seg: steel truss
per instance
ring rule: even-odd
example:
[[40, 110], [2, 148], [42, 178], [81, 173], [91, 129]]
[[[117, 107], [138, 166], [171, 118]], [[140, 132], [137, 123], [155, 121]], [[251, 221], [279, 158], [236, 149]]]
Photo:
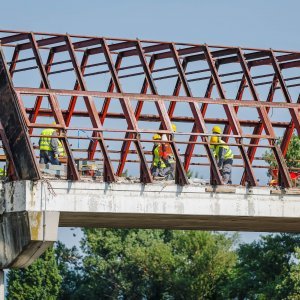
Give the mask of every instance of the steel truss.
[[[68, 159], [68, 178], [75, 180], [81, 179], [75, 164], [75, 158], [102, 159], [104, 164], [104, 181], [113, 182], [124, 172], [127, 163], [140, 163], [139, 174], [142, 183], [154, 182], [150, 172], [152, 133], [166, 134], [176, 160], [176, 182], [181, 185], [189, 184], [186, 173], [193, 165], [210, 167], [212, 184], [222, 184], [222, 178], [210, 149], [209, 140], [211, 126], [218, 124], [223, 128], [222, 138], [232, 147], [236, 149], [235, 158], [240, 161], [236, 166], [242, 168], [240, 183], [256, 186], [258, 182], [254, 169], [266, 167], [255, 163], [262, 161], [261, 155], [255, 156], [260, 148], [272, 149], [279, 173], [281, 186], [288, 187], [292, 185], [285, 159], [289, 143], [295, 130], [300, 136], [299, 96], [300, 75], [295, 74], [300, 68], [300, 52], [279, 50], [230, 47], [216, 45], [194, 44], [59, 34], [7, 31], [0, 29], [1, 59], [6, 66], [5, 72], [12, 84], [25, 127], [33, 150], [42, 128], [58, 128]], [[0, 131], [4, 146], [11, 162], [10, 172], [11, 178], [20, 178], [16, 168], [17, 161], [12, 159], [11, 150], [1, 123]], [[287, 119], [282, 121], [272, 118], [272, 111], [286, 109]], [[240, 116], [240, 110], [256, 110], [257, 118], [250, 120]], [[107, 121], [127, 122], [118, 129], [114, 126], [104, 127]], [[35, 86], [28, 78], [34, 71], [39, 77], [39, 83]], [[173, 133], [171, 122], [177, 123], [179, 128], [191, 128]], [[88, 132], [87, 136], [74, 135], [75, 130]], [[283, 137], [280, 147], [277, 142], [280, 130]], [[216, 116], [207, 116], [210, 108], [216, 112]], [[72, 86], [68, 88], [67, 80], [73, 76]], [[84, 141], [80, 147], [75, 148], [76, 141]], [[154, 107], [150, 110], [144, 108], [146, 104]], [[49, 117], [55, 121], [55, 125], [47, 121]], [[118, 142], [117, 150], [110, 145]], [[184, 148], [184, 153], [178, 149], [179, 145]], [[91, 89], [88, 83], [94, 81]], [[30, 104], [29, 97], [35, 101]], [[142, 127], [145, 122], [150, 125]], [[133, 154], [136, 158], [130, 159]], [[38, 164], [35, 158], [36, 169]]]

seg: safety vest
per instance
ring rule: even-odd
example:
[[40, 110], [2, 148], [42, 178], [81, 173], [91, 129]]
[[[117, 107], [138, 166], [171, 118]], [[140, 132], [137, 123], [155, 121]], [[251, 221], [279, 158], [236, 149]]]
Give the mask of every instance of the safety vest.
[[175, 160], [171, 146], [169, 143], [165, 143], [162, 145], [163, 151], [163, 155], [162, 153], [163, 159], [164, 159], [168, 161], [168, 163], [174, 163], [175, 161]]
[[59, 139], [58, 142], [58, 151], [61, 157], [62, 155], [62, 157], [66, 156], [66, 153], [65, 153], [63, 145], [61, 141]]
[[52, 150], [51, 143], [51, 137], [55, 130], [56, 129], [44, 129], [41, 133], [42, 137], [40, 139], [40, 144], [39, 142], [40, 150], [50, 151]]
[[166, 166], [161, 157], [161, 145], [155, 145], [153, 149], [153, 165], [154, 167], [165, 168]]
[[219, 143], [221, 144], [217, 145], [212, 145], [213, 149], [213, 153], [215, 157], [218, 157], [219, 153], [219, 151], [220, 147], [225, 149], [226, 151], [224, 157], [225, 161], [227, 159], [233, 159], [234, 156], [229, 146], [227, 145], [226, 144], [223, 140], [219, 139]]
[[6, 173], [4, 168], [0, 168], [0, 177], [2, 177], [6, 176]]

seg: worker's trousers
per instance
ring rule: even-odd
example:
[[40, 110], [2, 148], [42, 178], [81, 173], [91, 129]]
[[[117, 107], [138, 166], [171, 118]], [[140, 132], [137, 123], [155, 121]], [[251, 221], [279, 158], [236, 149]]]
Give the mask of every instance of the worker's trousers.
[[46, 164], [49, 163], [55, 165], [60, 165], [59, 159], [55, 158], [54, 153], [53, 151], [40, 150], [40, 161], [38, 161], [42, 164]]
[[224, 184], [230, 184], [232, 183], [231, 178], [231, 173], [232, 169], [233, 159], [226, 159], [223, 164], [222, 172], [222, 177]]
[[153, 166], [152, 164], [151, 169], [151, 173], [153, 177], [164, 177], [164, 174], [163, 176], [162, 171], [163, 169], [157, 166]]
[[167, 167], [163, 169], [163, 175], [165, 176], [166, 180], [174, 180], [175, 178], [175, 163], [174, 159], [169, 159], [165, 161], [166, 166]]

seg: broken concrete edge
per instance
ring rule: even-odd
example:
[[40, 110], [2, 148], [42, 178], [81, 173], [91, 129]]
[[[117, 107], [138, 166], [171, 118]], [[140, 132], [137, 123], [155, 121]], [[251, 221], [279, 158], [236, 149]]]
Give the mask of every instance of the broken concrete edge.
[[57, 240], [58, 227], [59, 221], [59, 212], [48, 212], [43, 211], [39, 212], [17, 212], [5, 213], [0, 216], [0, 269], [9, 268], [22, 268], [28, 266], [50, 246]]

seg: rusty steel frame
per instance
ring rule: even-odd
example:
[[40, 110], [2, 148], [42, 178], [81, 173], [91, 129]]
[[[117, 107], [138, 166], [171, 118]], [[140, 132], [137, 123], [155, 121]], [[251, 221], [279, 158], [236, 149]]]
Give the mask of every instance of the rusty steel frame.
[[[244, 173], [240, 180], [241, 184], [256, 186], [258, 182], [254, 172], [254, 161], [258, 159], [255, 155], [261, 139], [267, 139], [268, 143], [265, 147], [272, 150], [279, 170], [280, 184], [284, 187], [292, 187], [285, 159], [289, 143], [295, 131], [300, 135], [299, 99], [293, 100], [289, 89], [299, 87], [300, 83], [286, 83], [297, 80], [300, 76], [284, 77], [283, 71], [300, 67], [300, 52], [294, 51], [232, 47], [215, 45], [180, 43], [90, 36], [0, 30], [1, 49], [12, 49], [11, 60], [6, 63], [13, 83], [15, 74], [38, 70], [41, 79], [38, 87], [13, 85], [30, 137], [39, 137], [33, 132], [37, 128], [55, 127], [60, 130], [60, 137], [67, 153], [68, 179], [80, 180], [75, 161], [74, 148], [69, 142], [74, 138], [68, 132], [77, 128], [70, 126], [73, 117], [85, 117], [91, 121], [92, 127], [84, 129], [91, 131], [88, 148], [80, 150], [88, 155], [85, 159], [94, 160], [96, 153], [102, 153], [104, 165], [104, 182], [114, 182], [122, 174], [127, 163], [133, 161], [140, 163], [140, 180], [144, 183], [152, 183], [153, 179], [150, 172], [149, 158], [150, 152], [144, 149], [144, 143], [152, 141], [140, 137], [147, 132], [166, 134], [176, 161], [176, 183], [182, 185], [189, 184], [186, 173], [192, 165], [209, 165], [211, 170], [211, 184], [223, 184], [221, 175], [210, 149], [209, 138], [211, 134], [207, 127], [215, 124], [224, 125], [222, 139], [228, 143], [231, 137], [235, 141], [227, 144], [238, 147], [240, 155], [234, 155], [243, 161]], [[73, 90], [51, 88], [49, 76], [72, 71], [76, 78]], [[123, 138], [105, 138], [103, 133], [111, 131], [103, 126], [107, 119], [125, 119], [127, 127], [122, 130]], [[85, 78], [103, 74], [109, 75], [110, 79], [106, 90], [89, 89]], [[143, 81], [138, 93], [129, 93], [122, 80], [143, 75]], [[269, 113], [272, 108], [286, 109], [291, 117], [289, 121], [273, 121]], [[247, 120], [238, 117], [239, 107], [256, 108], [259, 120]], [[158, 88], [156, 82], [175, 79], [172, 95], [162, 94]], [[218, 105], [223, 108], [226, 118], [207, 117], [207, 109], [213, 105]], [[195, 97], [189, 82], [201, 82], [206, 81], [206, 87], [202, 96]], [[172, 133], [171, 122], [192, 124], [192, 131]], [[240, 83], [234, 100], [227, 97], [224, 86], [232, 83]], [[191, 115], [176, 116], [177, 103], [184, 103], [188, 105]], [[158, 128], [149, 131], [143, 129], [138, 125], [140, 121], [160, 123]], [[256, 67], [271, 67], [274, 72], [261, 75], [252, 75]], [[267, 99], [260, 98], [257, 88], [270, 85]], [[33, 107], [26, 106], [21, 98], [25, 95], [36, 97]], [[108, 148], [107, 143], [113, 140], [119, 141], [122, 145], [118, 152]], [[285, 129], [280, 148], [277, 144], [276, 128]], [[67, 96], [69, 100], [67, 110], [60, 107], [59, 96]], [[39, 123], [38, 118], [54, 117], [56, 125]], [[155, 103], [156, 111], [147, 111], [142, 113], [145, 102]], [[83, 98], [87, 111], [76, 109], [77, 97]], [[113, 112], [112, 99], [118, 99], [123, 112]], [[206, 63], [207, 67], [188, 71], [188, 67], [198, 62]], [[240, 71], [223, 72], [222, 67], [240, 66]], [[5, 133], [2, 127], [1, 136], [6, 153], [9, 157], [10, 148], [6, 150]], [[195, 145], [202, 145], [206, 154], [195, 154]], [[200, 156], [208, 159], [208, 163], [197, 163], [192, 160]], [[11, 163], [11, 178], [19, 178], [15, 167]], [[47, 98], [50, 105], [49, 109], [41, 108], [43, 98]], [[282, 91], [282, 96], [279, 101], [273, 101], [276, 90]], [[96, 107], [94, 98], [103, 99], [101, 110]], [[89, 59], [95, 56], [105, 58], [89, 65]], [[30, 49], [34, 55], [22, 58], [21, 54]], [[183, 135], [187, 136], [189, 141], [183, 142], [175, 138]], [[137, 59], [137, 63], [126, 65], [126, 59]], [[243, 99], [246, 90], [249, 90], [252, 99]], [[252, 134], [243, 133], [243, 127], [252, 128]], [[273, 76], [271, 81], [256, 82], [256, 80]], [[178, 145], [187, 145], [183, 153], [179, 153]], [[132, 160], [127, 158], [129, 154], [136, 154], [138, 159]], [[63, 60], [55, 62], [57, 54], [64, 55]], [[59, 71], [51, 70], [54, 65], [63, 66]], [[44, 64], [41, 52], [47, 52], [47, 58]], [[113, 152], [121, 155], [119, 159], [110, 157]], [[200, 77], [191, 78], [194, 74], [208, 73]], [[218, 93], [219, 98], [211, 98], [214, 90]], [[129, 150], [132, 142], [136, 150]], [[114, 170], [113, 165], [116, 161], [118, 167]], [[132, 100], [138, 101], [133, 108]], [[25, 62], [26, 67], [17, 67]], [[163, 76], [152, 76], [160, 72]], [[86, 73], [87, 68], [95, 69]], [[104, 67], [104, 71], [94, 68]], [[161, 66], [162, 61], [168, 64]], [[71, 67], [63, 67], [70, 63]]]

